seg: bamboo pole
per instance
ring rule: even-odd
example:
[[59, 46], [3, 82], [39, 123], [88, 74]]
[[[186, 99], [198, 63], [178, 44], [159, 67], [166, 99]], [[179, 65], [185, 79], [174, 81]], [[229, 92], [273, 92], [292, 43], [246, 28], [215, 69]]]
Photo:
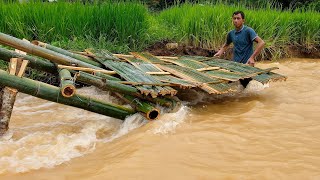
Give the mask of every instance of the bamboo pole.
[[97, 62], [93, 61], [90, 59], [84, 56], [74, 53], [68, 51], [64, 49], [51, 45], [40, 41], [35, 40], [31, 42], [33, 44], [55, 52], [68, 56], [79, 60], [93, 65], [98, 67], [102, 68], [105, 67], [101, 64]]
[[71, 97], [75, 94], [76, 90], [73, 79], [70, 72], [66, 69], [62, 69], [59, 71], [60, 83], [60, 90], [61, 94], [65, 97]]
[[144, 96], [135, 88], [134, 87], [122, 84], [118, 81], [106, 80], [102, 78], [88, 73], [82, 72], [78, 72], [76, 78], [77, 76], [77, 81], [79, 81], [86, 84], [92, 85], [99, 88], [103, 90], [107, 90], [113, 92], [117, 92], [129, 95], [158, 104], [162, 106], [169, 107], [167, 108], [173, 109], [178, 106], [180, 106], [180, 101], [169, 98], [160, 97], [154, 98]]
[[9, 124], [12, 113], [13, 108], [16, 97], [18, 91], [15, 89], [7, 87], [5, 87], [1, 90], [0, 105], [0, 136], [4, 134], [9, 128]]
[[[26, 55], [23, 55], [16, 52], [5, 49], [0, 47], [0, 59], [4, 60], [5, 61], [10, 62], [10, 59], [16, 57], [20, 57], [29, 61], [30, 62], [29, 65], [30, 67], [41, 71], [48, 72], [54, 74], [58, 72], [55, 64], [49, 61]], [[117, 78], [103, 73], [97, 72], [94, 74], [105, 79], [117, 81], [117, 80], [119, 81], [121, 80]]]
[[[3, 135], [9, 128], [9, 124], [12, 113], [13, 108], [18, 91], [15, 89], [9, 87], [5, 87], [0, 91], [2, 91], [0, 99], [1, 101], [0, 107], [1, 105], [0, 112], [0, 135]], [[25, 71], [28, 61], [20, 58], [11, 58], [8, 69], [10, 74], [14, 76], [22, 77]]]
[[159, 117], [160, 113], [160, 111], [156, 108], [152, 106], [152, 105], [137, 98], [129, 95], [122, 95], [118, 93], [115, 93], [118, 97], [126, 102], [132, 107], [136, 110], [140, 112], [144, 113], [145, 117], [149, 120], [155, 120]]
[[100, 72], [104, 74], [112, 75], [117, 74], [115, 71], [103, 70], [105, 69], [99, 70], [90, 68], [78, 67], [72, 66], [58, 65], [58, 68], [60, 68], [72, 70], [78, 70], [82, 71], [89, 72], [93, 73]]
[[103, 90], [113, 91], [131, 95], [136, 96], [141, 96], [137, 89], [131, 86], [125, 85], [118, 82], [120, 81], [114, 81], [106, 80], [102, 78], [88, 73], [82, 72], [77, 72], [76, 75], [76, 80], [86, 84], [92, 85], [97, 87]]
[[85, 67], [96, 69], [103, 69], [88, 63], [84, 62], [83, 62], [74, 58], [55, 52], [35, 45], [27, 42], [5, 34], [4, 33], [0, 33], [0, 43], [23, 51], [32, 54], [49, 60], [56, 63], [65, 65], [69, 65]]
[[42, 99], [67, 105], [76, 107], [104, 115], [124, 120], [128, 115], [134, 114], [136, 111], [132, 110], [132, 109], [117, 105], [105, 102], [100, 101], [92, 98], [77, 94], [69, 98], [65, 98], [62, 96], [60, 96], [60, 88], [40, 82], [36, 81], [26, 78], [21, 78], [11, 75], [4, 71], [0, 69], [0, 86], [6, 86], [17, 89], [19, 91]]
[[41, 59], [27, 55], [25, 55], [9, 50], [0, 47], [0, 59], [4, 60], [5, 61], [10, 62], [10, 59], [13, 58], [21, 58], [29, 61], [29, 66], [32, 68], [43, 71], [51, 73], [57, 73], [57, 69], [54, 63], [51, 62], [46, 60]]

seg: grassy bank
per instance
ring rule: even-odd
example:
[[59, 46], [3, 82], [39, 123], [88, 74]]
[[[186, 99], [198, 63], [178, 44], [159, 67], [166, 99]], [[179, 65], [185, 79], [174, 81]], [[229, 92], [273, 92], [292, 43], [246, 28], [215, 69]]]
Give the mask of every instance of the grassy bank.
[[113, 52], [121, 53], [125, 53], [129, 51], [139, 51], [157, 41], [166, 40], [182, 43], [189, 45], [211, 49], [217, 49], [224, 43], [227, 32], [233, 28], [231, 21], [231, 14], [236, 10], [243, 10], [246, 14], [246, 24], [255, 29], [259, 36], [263, 38], [266, 42], [265, 54], [271, 54], [275, 57], [281, 57], [286, 52], [286, 48], [290, 45], [298, 45], [311, 50], [320, 45], [320, 14], [310, 9], [306, 10], [298, 9], [292, 12], [279, 10], [266, 3], [260, 9], [250, 8], [240, 5], [226, 5], [221, 3], [195, 4], [184, 4], [179, 6], [175, 6], [157, 13], [149, 12], [146, 6], [140, 3], [126, 2], [94, 4], [72, 3], [61, 2], [57, 3], [45, 3], [41, 2], [27, 3], [8, 3], [0, 2], [0, 31], [20, 38], [35, 39], [53, 44], [67, 49], [102, 48], [108, 49]]
[[229, 6], [222, 4], [208, 4], [204, 5], [200, 4], [185, 4], [178, 7], [174, 7], [164, 11], [159, 14], [158, 19], [170, 29], [170, 31], [174, 31], [175, 36], [174, 39], [192, 45], [212, 49], [218, 49], [225, 41], [227, 32], [233, 28], [231, 20], [231, 14], [237, 10], [243, 10], [246, 15], [246, 24], [256, 30], [259, 36], [263, 38], [266, 42], [266, 50], [271, 52], [274, 56], [279, 57], [281, 53], [285, 53], [284, 49], [289, 45], [300, 45], [306, 48], [312, 49], [320, 44], [320, 14], [316, 11], [299, 9], [293, 12], [289, 11], [282, 11], [270, 6], [263, 7], [260, 9], [247, 9], [240, 5]]

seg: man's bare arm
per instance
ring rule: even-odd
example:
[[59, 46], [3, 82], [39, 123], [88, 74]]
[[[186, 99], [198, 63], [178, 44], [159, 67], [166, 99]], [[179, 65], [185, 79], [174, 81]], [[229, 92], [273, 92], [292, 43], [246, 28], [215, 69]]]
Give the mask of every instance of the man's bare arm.
[[228, 47], [230, 45], [225, 43], [220, 49], [214, 56], [216, 57], [220, 57], [226, 50]]
[[258, 36], [253, 40], [258, 43], [255, 50], [251, 56], [253, 58], [254, 58], [260, 53], [263, 48], [265, 44], [265, 42]]
[[256, 56], [260, 53], [263, 48], [265, 44], [265, 42], [258, 36], [253, 40], [258, 43], [255, 50], [248, 60], [247, 63], [252, 66], [254, 66], [254, 62], [255, 64], [254, 60]]

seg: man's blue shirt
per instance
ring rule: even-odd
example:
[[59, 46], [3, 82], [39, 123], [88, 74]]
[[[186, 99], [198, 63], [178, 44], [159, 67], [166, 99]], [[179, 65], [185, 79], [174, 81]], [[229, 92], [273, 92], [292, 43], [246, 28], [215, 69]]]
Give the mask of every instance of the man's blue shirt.
[[253, 41], [257, 36], [256, 32], [251, 28], [243, 25], [242, 29], [238, 31], [234, 30], [232, 30], [228, 33], [227, 38], [227, 42], [225, 43], [229, 45], [232, 42], [234, 44], [233, 53], [233, 60], [236, 62], [238, 62], [246, 64], [248, 60], [253, 53]]

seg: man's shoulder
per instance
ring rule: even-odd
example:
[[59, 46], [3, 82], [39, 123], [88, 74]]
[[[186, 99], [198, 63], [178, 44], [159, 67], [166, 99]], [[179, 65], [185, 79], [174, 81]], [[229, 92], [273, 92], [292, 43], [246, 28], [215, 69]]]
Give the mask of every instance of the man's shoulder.
[[235, 34], [235, 30], [233, 30], [235, 29], [231, 30], [227, 33], [230, 35]]
[[248, 26], [245, 26], [245, 30], [247, 31], [251, 31], [255, 32], [254, 29]]

